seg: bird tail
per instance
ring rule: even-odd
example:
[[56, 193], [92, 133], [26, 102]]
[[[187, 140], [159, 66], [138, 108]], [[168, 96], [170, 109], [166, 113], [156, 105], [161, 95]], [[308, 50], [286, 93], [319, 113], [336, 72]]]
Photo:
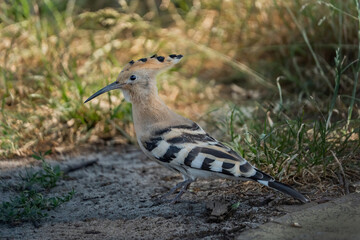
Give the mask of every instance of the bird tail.
[[287, 185], [277, 181], [272, 177], [261, 171], [257, 169], [254, 170], [256, 170], [256, 174], [254, 176], [250, 177], [251, 179], [271, 188], [275, 189], [285, 194], [289, 195], [303, 203], [305, 203], [309, 202], [309, 199], [308, 199], [300, 193], [293, 188]]

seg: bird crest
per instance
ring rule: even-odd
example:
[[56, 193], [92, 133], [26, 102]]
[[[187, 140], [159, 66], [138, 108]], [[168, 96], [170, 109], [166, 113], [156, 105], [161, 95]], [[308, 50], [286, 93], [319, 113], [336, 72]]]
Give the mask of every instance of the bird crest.
[[174, 65], [179, 62], [183, 55], [180, 55], [172, 54], [167, 57], [161, 56], [157, 56], [156, 54], [148, 58], [143, 58], [139, 59], [136, 61], [132, 60], [124, 67], [123, 72], [126, 71], [135, 71], [139, 69], [154, 69], [158, 70], [165, 69]]
[[121, 82], [121, 80], [124, 80], [128, 78], [130, 74], [131, 73], [139, 71], [145, 71], [149, 73], [153, 72], [153, 73], [157, 74], [159, 72], [167, 69], [178, 63], [182, 59], [183, 55], [172, 54], [166, 57], [162, 56], [157, 56], [156, 54], [152, 56], [147, 58], [141, 58], [136, 61], [132, 60], [126, 65], [120, 73], [117, 79], [117, 81]]

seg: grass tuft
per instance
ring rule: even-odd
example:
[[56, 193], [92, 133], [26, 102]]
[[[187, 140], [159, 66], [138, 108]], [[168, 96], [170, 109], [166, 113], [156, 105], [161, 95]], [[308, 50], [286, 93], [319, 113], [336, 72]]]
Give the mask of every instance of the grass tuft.
[[8, 201], [4, 201], [0, 203], [0, 222], [15, 225], [25, 222], [31, 222], [36, 226], [38, 225], [41, 219], [48, 216], [47, 212], [56, 208], [62, 204], [71, 200], [75, 193], [73, 190], [64, 195], [58, 196], [49, 196], [49, 190], [55, 187], [58, 182], [62, 179], [63, 174], [58, 165], [53, 167], [45, 161], [44, 157], [50, 153], [50, 151], [43, 153], [35, 153], [32, 157], [42, 162], [41, 169], [37, 171], [31, 170], [32, 171], [26, 170], [25, 176], [20, 175], [22, 182], [13, 188], [14, 196]]
[[[261, 169], [267, 169], [268, 172], [281, 179], [284, 178], [288, 179], [293, 177], [300, 176], [306, 171], [309, 171], [324, 177], [331, 173], [338, 166], [333, 155], [340, 156], [344, 159], [343, 166], [346, 170], [355, 168], [360, 169], [360, 165], [351, 157], [359, 153], [360, 142], [358, 137], [360, 130], [358, 122], [348, 127], [345, 120], [338, 121], [328, 127], [323, 119], [314, 120], [310, 119], [305, 119], [301, 116], [288, 116], [282, 111], [274, 114], [274, 109], [263, 109], [259, 108], [250, 113], [245, 109], [233, 106], [226, 118], [220, 123], [219, 128], [231, 137], [227, 139], [229, 146], [238, 152], [246, 159]], [[321, 172], [318, 172], [317, 166], [321, 166]]]

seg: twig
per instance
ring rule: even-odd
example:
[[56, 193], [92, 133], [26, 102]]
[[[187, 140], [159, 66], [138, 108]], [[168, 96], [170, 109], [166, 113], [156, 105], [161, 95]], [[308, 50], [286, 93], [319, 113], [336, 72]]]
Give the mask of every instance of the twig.
[[70, 172], [76, 171], [81, 169], [84, 168], [91, 166], [98, 162], [98, 161], [97, 157], [96, 159], [88, 160], [89, 161], [84, 161], [80, 163], [75, 164], [67, 166], [67, 168], [63, 170], [63, 173], [66, 174]]
[[332, 154], [337, 163], [338, 163], [340, 171], [342, 175], [344, 184], [345, 194], [349, 194], [349, 185], [345, 175], [344, 170], [341, 163], [335, 154], [331, 149], [330, 151]]

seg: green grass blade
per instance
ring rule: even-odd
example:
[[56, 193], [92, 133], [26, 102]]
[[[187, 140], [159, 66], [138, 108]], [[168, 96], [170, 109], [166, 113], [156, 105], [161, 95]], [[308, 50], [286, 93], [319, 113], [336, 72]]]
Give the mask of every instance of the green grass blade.
[[[357, 87], [359, 77], [360, 67], [360, 61], [357, 61], [357, 63], [354, 76], [354, 84], [352, 93], [352, 97], [349, 108], [348, 107], [348, 112], [347, 125], [349, 125], [352, 117], [353, 108], [355, 100]], [[358, 59], [356, 60], [360, 60], [360, 4], [358, 0], [355, 0], [358, 16], [358, 55]]]
[[311, 53], [317, 67], [319, 71], [321, 76], [324, 80], [328, 86], [331, 90], [334, 90], [329, 80], [326, 76], [322, 67], [321, 66], [319, 61], [311, 45], [308, 37], [306, 32], [299, 22], [296, 18], [294, 14], [290, 8], [286, 4], [286, 8], [292, 19], [295, 23], [302, 35], [304, 40], [306, 43]]
[[326, 129], [328, 129], [330, 127], [331, 123], [331, 118], [338, 95], [342, 70], [342, 61], [340, 55], [340, 48], [338, 48], [336, 52], [335, 63], [336, 67], [335, 86], [334, 91], [330, 105], [328, 113], [328, 117], [326, 123]]

